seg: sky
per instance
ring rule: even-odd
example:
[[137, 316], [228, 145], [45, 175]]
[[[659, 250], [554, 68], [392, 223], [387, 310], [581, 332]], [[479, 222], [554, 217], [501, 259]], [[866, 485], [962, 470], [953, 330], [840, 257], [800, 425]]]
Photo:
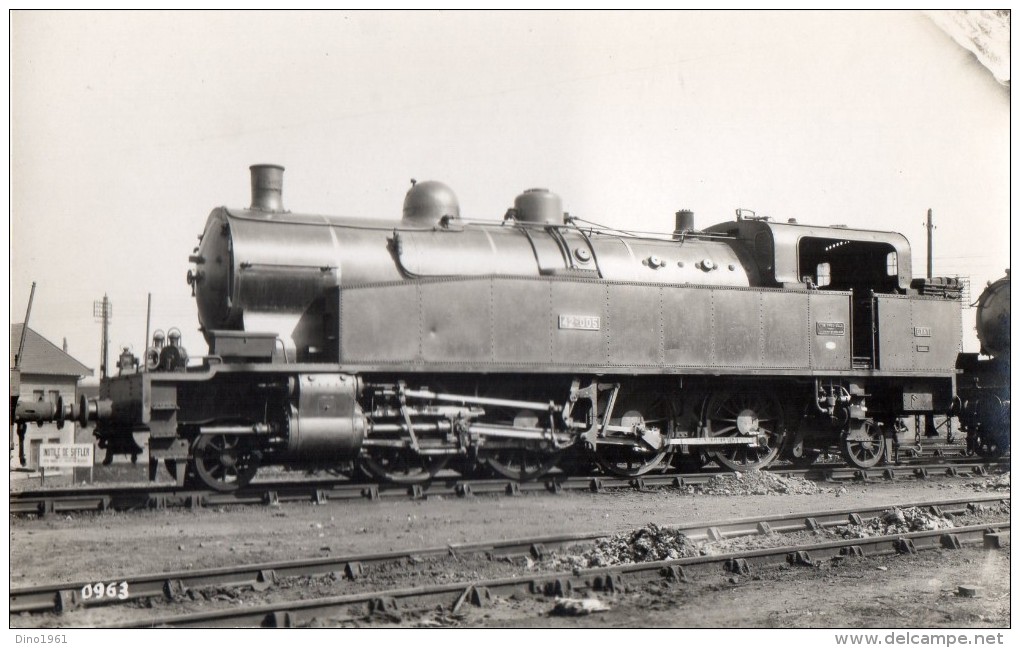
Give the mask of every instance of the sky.
[[[23, 321], [32, 281], [38, 285], [29, 326], [59, 345], [66, 337], [71, 354], [98, 372], [101, 327], [93, 315], [93, 301], [108, 295], [112, 304], [111, 366], [121, 346], [143, 350], [147, 293], [153, 294], [153, 328], [180, 327], [191, 356], [207, 353], [185, 275], [208, 213], [216, 206], [246, 207], [250, 202], [249, 164], [270, 162], [285, 165], [283, 203], [290, 211], [398, 219], [410, 178], [440, 180], [456, 191], [465, 219], [500, 219], [522, 189], [545, 186], [562, 196], [565, 211], [595, 222], [634, 229], [672, 231], [675, 210], [691, 208], [700, 227], [733, 219], [736, 207], [806, 223], [895, 230], [907, 235], [914, 249], [914, 275], [924, 276], [925, 212], [935, 212], [935, 274], [971, 276], [976, 294], [1009, 267], [1009, 89], [931, 20], [918, 12], [629, 12], [99, 13], [14, 11], [10, 23], [10, 134], [11, 322]], [[972, 310], [965, 312], [965, 350], [975, 350]]]

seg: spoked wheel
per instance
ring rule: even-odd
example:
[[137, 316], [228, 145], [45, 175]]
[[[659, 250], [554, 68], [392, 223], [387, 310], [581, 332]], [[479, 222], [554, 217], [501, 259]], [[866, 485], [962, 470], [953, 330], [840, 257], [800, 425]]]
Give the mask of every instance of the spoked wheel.
[[785, 435], [781, 406], [776, 396], [768, 391], [721, 391], [712, 395], [706, 404], [705, 419], [708, 437], [733, 437], [739, 439], [758, 437], [759, 447], [744, 445], [723, 446], [718, 449], [711, 450], [708, 454], [722, 466], [735, 471], [746, 471], [764, 468], [773, 462], [777, 457]]
[[610, 419], [606, 439], [599, 439], [594, 454], [595, 461], [608, 472], [623, 477], [634, 477], [646, 474], [662, 465], [669, 466], [664, 461], [674, 449], [666, 443], [672, 431], [675, 409], [672, 402], [663, 396], [634, 393], [620, 398]]
[[851, 465], [857, 468], [865, 469], [874, 467], [880, 463], [884, 457], [885, 445], [881, 428], [867, 421], [863, 421], [841, 436], [840, 450], [843, 458]]
[[373, 448], [361, 454], [358, 463], [359, 467], [369, 478], [397, 484], [416, 484], [429, 481], [450, 461], [450, 455], [421, 455], [410, 449], [396, 448]]
[[498, 475], [519, 481], [527, 481], [537, 479], [545, 475], [555, 468], [564, 452], [525, 447], [518, 447], [480, 452], [479, 457], [482, 462]]
[[[490, 471], [500, 476], [519, 481], [527, 481], [537, 479], [545, 475], [555, 468], [564, 454], [564, 450], [553, 448], [549, 442], [522, 441], [517, 443], [504, 442], [488, 447], [483, 445], [478, 452], [479, 463]], [[537, 429], [543, 426], [540, 418], [534, 411], [516, 411], [511, 422], [515, 427]]]
[[244, 436], [231, 434], [214, 434], [200, 436], [194, 446], [194, 472], [200, 483], [215, 490], [224, 492], [236, 490], [248, 484], [257, 472], [259, 462], [258, 455], [250, 438]]

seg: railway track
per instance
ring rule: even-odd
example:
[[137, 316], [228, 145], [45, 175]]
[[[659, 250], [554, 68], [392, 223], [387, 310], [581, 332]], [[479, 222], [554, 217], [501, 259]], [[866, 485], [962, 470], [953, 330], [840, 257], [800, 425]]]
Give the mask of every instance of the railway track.
[[[535, 572], [519, 577], [484, 579], [421, 587], [353, 592], [338, 596], [232, 606], [228, 609], [126, 620], [107, 627], [127, 628], [161, 626], [204, 627], [277, 626], [302, 625], [326, 614], [331, 620], [362, 619], [374, 612], [433, 609], [438, 605], [454, 612], [466, 603], [484, 607], [495, 596], [518, 594], [562, 596], [601, 590], [611, 592], [657, 579], [692, 580], [726, 571], [740, 574], [780, 564], [805, 565], [838, 556], [849, 557], [878, 556], [983, 544], [987, 548], [998, 548], [1008, 541], [1010, 526], [1008, 516], [1003, 519], [946, 529], [776, 547], [662, 561], [624, 564], [582, 570]], [[197, 571], [128, 576], [110, 584], [125, 597], [94, 595], [95, 584], [81, 582], [10, 590], [10, 614], [69, 611], [77, 608], [133, 602], [141, 599], [186, 600], [188, 592], [205, 588], [252, 588], [261, 592], [297, 576], [330, 576], [355, 581], [385, 566], [452, 556], [483, 555], [491, 559], [529, 555], [538, 559], [552, 552], [607, 537], [605, 533], [583, 533], [495, 542], [452, 545], [408, 551], [269, 563]], [[887, 511], [888, 506], [710, 522], [674, 527], [693, 541], [711, 541], [775, 533], [828, 529], [851, 524], [863, 524]], [[949, 516], [962, 515], [981, 507], [991, 507], [1010, 502], [1008, 496], [986, 496], [902, 504], [899, 508], [924, 507], [934, 513]]]
[[[182, 489], [167, 485], [102, 488], [81, 488], [30, 490], [10, 494], [10, 514], [46, 516], [55, 513], [144, 510], [181, 507], [194, 508], [245, 505], [275, 505], [287, 502], [309, 502], [320, 503], [389, 498], [425, 498], [431, 496], [458, 497], [487, 494], [515, 495], [577, 491], [601, 492], [614, 490], [664, 488], [703, 484], [718, 474], [727, 474], [720, 472], [646, 475], [638, 478], [553, 476], [530, 482], [521, 482], [505, 479], [465, 479], [461, 477], [438, 477], [427, 483], [411, 485], [361, 483], [335, 479], [321, 480], [256, 482], [241, 490], [229, 493], [208, 490]], [[864, 470], [850, 467], [824, 464], [806, 469], [774, 468], [769, 471], [784, 476], [794, 476], [818, 481], [881, 480], [946, 476], [981, 476], [1009, 468], [1009, 461], [942, 461], [933, 464], [929, 461], [912, 461]]]
[[[124, 576], [105, 583], [77, 582], [10, 589], [10, 614], [60, 612], [81, 608], [121, 604], [142, 599], [173, 599], [184, 595], [191, 590], [207, 587], [249, 587], [259, 590], [271, 588], [279, 581], [293, 577], [330, 575], [353, 581], [380, 567], [447, 557], [484, 556], [490, 559], [528, 555], [535, 559], [572, 546], [589, 544], [610, 536], [603, 532], [588, 532], [503, 541], [456, 544], [405, 551], [293, 560], [189, 571]], [[882, 514], [889, 505], [708, 522], [673, 527], [695, 542], [719, 540], [776, 533], [780, 534], [827, 529], [852, 524], [864, 524]], [[900, 508], [923, 507], [940, 516], [958, 516], [983, 507], [999, 506], [1010, 501], [1009, 495], [976, 495], [972, 497], [904, 504]], [[958, 533], [954, 529], [940, 533]]]

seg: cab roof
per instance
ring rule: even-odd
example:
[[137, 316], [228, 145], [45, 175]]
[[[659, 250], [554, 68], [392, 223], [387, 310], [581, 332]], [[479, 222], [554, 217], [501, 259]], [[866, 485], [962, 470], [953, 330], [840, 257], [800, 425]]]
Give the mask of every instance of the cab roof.
[[899, 288], [905, 291], [910, 287], [912, 276], [910, 245], [906, 237], [899, 233], [886, 231], [857, 229], [839, 226], [820, 226], [795, 223], [783, 223], [761, 218], [738, 218], [737, 220], [718, 224], [706, 228], [706, 232], [732, 236], [745, 241], [754, 250], [756, 258], [761, 260], [768, 255], [773, 258], [771, 277], [780, 284], [801, 282], [802, 272], [798, 266], [800, 241], [807, 238], [825, 239], [881, 245], [896, 253], [897, 263], [897, 283]]

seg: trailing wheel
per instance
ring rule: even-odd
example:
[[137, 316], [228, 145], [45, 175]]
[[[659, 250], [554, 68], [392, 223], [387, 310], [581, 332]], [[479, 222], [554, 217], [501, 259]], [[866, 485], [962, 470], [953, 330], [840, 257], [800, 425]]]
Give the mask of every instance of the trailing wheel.
[[624, 477], [634, 477], [646, 474], [663, 464], [663, 469], [670, 462], [662, 463], [673, 453], [673, 448], [667, 442], [672, 432], [675, 410], [673, 403], [662, 395], [650, 395], [638, 391], [620, 397], [609, 420], [604, 437], [600, 437], [593, 454], [594, 461], [609, 473]]
[[417, 484], [429, 481], [450, 461], [450, 455], [422, 455], [409, 448], [373, 448], [363, 451], [358, 461], [358, 465], [362, 472], [371, 479], [398, 484]]
[[884, 457], [885, 445], [881, 428], [868, 421], [852, 422], [850, 430], [842, 434], [840, 445], [841, 454], [847, 463], [857, 468], [865, 469], [872, 468], [879, 464]]
[[778, 399], [773, 392], [748, 390], [744, 391], [723, 391], [715, 393], [707, 400], [704, 419], [708, 437], [730, 437], [740, 440], [757, 438], [758, 446], [742, 445], [721, 446], [717, 449], [711, 449], [707, 454], [725, 468], [736, 471], [745, 471], [764, 468], [773, 462], [778, 455], [784, 439], [783, 413]]
[[236, 434], [210, 434], [199, 436], [193, 448], [194, 473], [200, 483], [214, 490], [226, 492], [233, 491], [248, 484], [257, 472], [259, 461], [259, 456], [250, 437]]

